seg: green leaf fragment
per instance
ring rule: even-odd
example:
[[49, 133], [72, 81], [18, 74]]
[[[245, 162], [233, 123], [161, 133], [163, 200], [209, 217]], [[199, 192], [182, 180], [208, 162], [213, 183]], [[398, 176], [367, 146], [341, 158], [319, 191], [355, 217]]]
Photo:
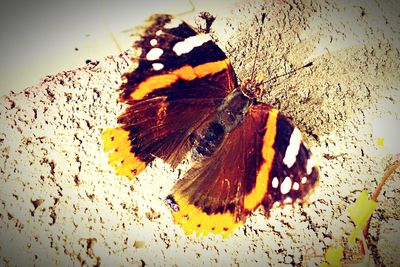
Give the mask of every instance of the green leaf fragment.
[[359, 236], [361, 234], [362, 230], [363, 229], [359, 227], [355, 227], [352, 231], [349, 237], [348, 238], [349, 243], [353, 245], [356, 245], [356, 240], [357, 236]]
[[347, 212], [348, 211], [352, 220], [356, 226], [350, 235], [349, 240], [350, 244], [355, 245], [356, 238], [359, 236], [367, 224], [372, 214], [377, 207], [377, 202], [369, 199], [367, 191], [362, 191], [358, 197], [355, 203], [347, 208]]
[[318, 266], [321, 267], [338, 267], [342, 266], [340, 261], [343, 257], [343, 253], [344, 249], [343, 248], [339, 246], [340, 247], [329, 247], [326, 252], [325, 255], [325, 259], [327, 261], [322, 263]]

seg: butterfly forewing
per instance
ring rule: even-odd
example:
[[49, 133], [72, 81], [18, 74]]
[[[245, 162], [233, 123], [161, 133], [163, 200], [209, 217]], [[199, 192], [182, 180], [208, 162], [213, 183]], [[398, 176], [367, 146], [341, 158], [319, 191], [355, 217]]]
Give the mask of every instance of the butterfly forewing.
[[140, 39], [132, 47], [141, 49], [141, 57], [132, 60], [138, 63], [137, 67], [123, 75], [124, 81], [120, 88], [120, 101], [129, 104], [128, 109], [117, 119], [121, 126], [111, 129], [106, 129], [103, 135], [105, 149], [109, 153], [109, 162], [115, 168], [117, 173], [133, 178], [144, 169], [146, 165], [156, 157], [160, 157], [175, 167], [184, 157], [190, 148], [188, 138], [191, 131], [195, 130], [202, 121], [206, 120], [216, 107], [231, 90], [237, 86], [236, 77], [229, 61], [219, 47], [205, 34], [200, 34], [183, 21], [176, 19], [169, 15], [154, 15], [148, 20], [149, 25]]

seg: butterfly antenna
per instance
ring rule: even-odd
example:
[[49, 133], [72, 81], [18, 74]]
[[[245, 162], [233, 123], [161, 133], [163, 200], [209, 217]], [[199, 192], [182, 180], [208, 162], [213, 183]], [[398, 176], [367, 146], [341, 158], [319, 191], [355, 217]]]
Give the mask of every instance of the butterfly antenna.
[[192, 0], [188, 0], [189, 3], [191, 7], [191, 9], [184, 11], [180, 13], [175, 14], [174, 16], [177, 17], [181, 17], [187, 14], [189, 14], [195, 11], [196, 9], [196, 8]]
[[258, 54], [260, 42], [260, 38], [262, 33], [262, 30], [266, 15], [266, 13], [263, 13], [261, 19], [261, 24], [258, 32], [256, 48], [255, 57], [253, 63], [251, 74], [251, 80], [254, 80], [255, 76], [255, 72], [256, 62]]
[[300, 67], [286, 73], [279, 75], [276, 76], [268, 80], [264, 81], [263, 82], [263, 83], [267, 83], [274, 80], [277, 80], [278, 78], [286, 76], [296, 72], [299, 70], [303, 69], [304, 68], [310, 67], [314, 64], [311, 62], [308, 63]]

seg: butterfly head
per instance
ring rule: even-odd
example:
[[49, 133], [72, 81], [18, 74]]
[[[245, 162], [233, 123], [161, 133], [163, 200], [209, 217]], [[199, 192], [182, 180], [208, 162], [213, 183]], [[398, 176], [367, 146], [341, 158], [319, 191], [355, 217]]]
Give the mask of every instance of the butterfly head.
[[265, 82], [264, 76], [263, 74], [259, 74], [254, 78], [247, 78], [241, 83], [240, 88], [243, 94], [247, 96], [249, 99], [253, 99], [260, 98], [263, 91], [263, 86]]

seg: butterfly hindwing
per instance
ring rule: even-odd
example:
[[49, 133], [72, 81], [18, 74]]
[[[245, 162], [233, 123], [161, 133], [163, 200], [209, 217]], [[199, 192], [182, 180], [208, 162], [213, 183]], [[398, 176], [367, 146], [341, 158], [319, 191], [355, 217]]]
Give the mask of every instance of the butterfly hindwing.
[[156, 157], [161, 158], [175, 167], [183, 158], [190, 147], [188, 138], [191, 132], [214, 111], [216, 107], [231, 90], [237, 86], [236, 77], [229, 61], [223, 52], [210, 38], [207, 34], [199, 33], [184, 22], [169, 15], [154, 15], [149, 20], [148, 25], [140, 39], [133, 44], [134, 48], [141, 49], [139, 58], [132, 58], [132, 61], [137, 62], [137, 66], [134, 70], [130, 70], [123, 75], [124, 81], [120, 88], [120, 101], [128, 104], [127, 110], [118, 118], [119, 127], [105, 130], [103, 137], [105, 150], [109, 152], [109, 162], [116, 170], [118, 174], [122, 174], [132, 178], [144, 169], [146, 165]]

